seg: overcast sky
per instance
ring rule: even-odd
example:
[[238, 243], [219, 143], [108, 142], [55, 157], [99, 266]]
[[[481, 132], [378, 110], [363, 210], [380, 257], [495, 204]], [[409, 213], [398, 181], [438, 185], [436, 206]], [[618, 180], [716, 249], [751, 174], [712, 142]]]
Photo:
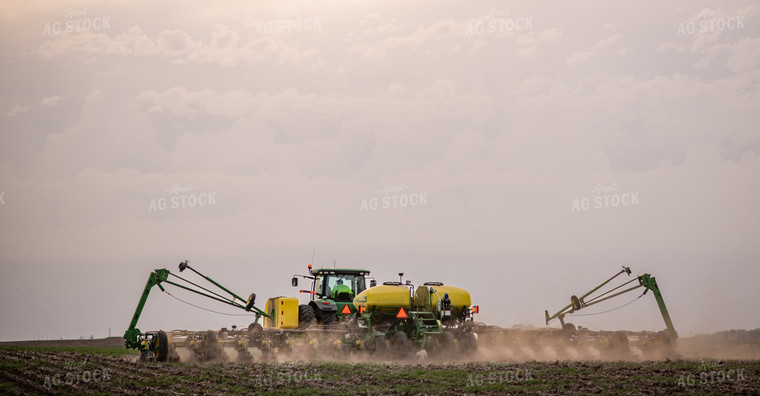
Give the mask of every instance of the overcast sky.
[[[544, 309], [555, 311], [625, 266], [655, 275], [680, 335], [734, 328], [760, 328], [760, 286], [760, 16], [755, 2], [534, 2], [350, 1], [314, 2], [216, 2], [195, 7], [184, 1], [36, 2], [5, 1], [0, 9], [0, 340], [123, 335], [151, 270], [164, 267], [174, 271], [181, 259], [245, 296], [256, 291], [261, 306], [270, 296], [297, 295], [289, 277], [314, 265], [370, 269], [380, 281], [396, 279], [399, 271], [414, 282], [439, 281], [469, 289], [485, 323], [506, 326], [517, 324], [543, 325]], [[155, 289], [138, 326], [143, 330], [247, 325], [251, 318], [216, 315], [186, 305]], [[665, 328], [653, 297], [649, 293], [634, 304], [608, 314], [571, 319], [575, 324], [597, 329], [659, 330]], [[632, 293], [588, 310], [589, 314], [631, 302], [640, 293]], [[211, 309], [235, 312], [174, 290], [173, 295]]]

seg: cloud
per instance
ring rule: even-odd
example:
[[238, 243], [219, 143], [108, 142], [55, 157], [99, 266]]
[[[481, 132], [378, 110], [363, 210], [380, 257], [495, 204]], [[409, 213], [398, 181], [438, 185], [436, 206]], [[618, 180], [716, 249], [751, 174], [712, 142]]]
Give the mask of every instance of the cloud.
[[191, 36], [180, 30], [174, 30], [172, 31], [164, 31], [159, 34], [157, 42], [158, 48], [168, 55], [177, 55], [186, 54], [191, 51], [196, 50], [202, 45], [200, 42], [193, 41]]
[[97, 56], [146, 57], [155, 56], [167, 57], [176, 62], [215, 63], [228, 68], [243, 63], [263, 61], [288, 62], [299, 62], [314, 58], [319, 52], [313, 49], [301, 49], [285, 44], [285, 37], [266, 36], [258, 37], [249, 35], [244, 39], [243, 34], [237, 30], [230, 29], [223, 25], [217, 25], [213, 28], [211, 41], [207, 43], [193, 40], [191, 36], [182, 30], [163, 31], [154, 38], [149, 37], [140, 26], [132, 26], [127, 32], [112, 38], [106, 33], [85, 32], [80, 34], [65, 35], [46, 41], [36, 49], [43, 58], [59, 57], [70, 54], [83, 54]]
[[435, 40], [442, 40], [447, 38], [464, 36], [463, 23], [449, 20], [444, 20], [428, 25], [420, 25], [412, 32], [406, 35], [398, 35], [387, 38], [382, 41], [384, 45], [391, 49], [420, 47], [423, 44]]
[[[579, 65], [585, 63], [592, 58], [598, 55], [598, 51], [615, 44], [620, 36], [617, 34], [598, 41], [593, 45], [589, 47], [586, 51], [573, 52], [571, 56], [566, 59], [566, 64], [572, 66]], [[617, 51], [618, 55], [623, 55], [627, 52], [625, 50]]]
[[544, 77], [538, 76], [537, 77], [529, 78], [521, 82], [520, 87], [522, 91], [529, 92], [534, 92], [547, 89], [550, 83], [550, 80]]
[[45, 97], [41, 102], [42, 105], [49, 107], [55, 107], [59, 104], [64, 100], [64, 98], [60, 96], [48, 96], [50, 97]]
[[531, 31], [521, 34], [517, 38], [517, 44], [527, 46], [534, 46], [539, 45], [545, 43], [549, 43], [558, 41], [563, 37], [561, 29], [555, 27], [545, 29], [538, 33]]
[[382, 46], [364, 45], [357, 44], [350, 47], [349, 49], [353, 51], [357, 51], [361, 53], [361, 61], [369, 61], [373, 62], [382, 61], [387, 58], [388, 49]]
[[573, 66], [578, 65], [584, 63], [596, 55], [596, 53], [588, 51], [582, 52], [574, 52], [566, 61], [567, 65]]
[[752, 72], [756, 72], [760, 63], [760, 37], [754, 38], [745, 38], [734, 44], [730, 47], [731, 55], [726, 59], [726, 64], [734, 73]]
[[[495, 308], [485, 322], [509, 326], [519, 318], [539, 325], [547, 302], [564, 300], [569, 284], [584, 284], [581, 274], [605, 274], [616, 259], [640, 263], [634, 270], [652, 272], [670, 291], [668, 304], [684, 330], [697, 328], [690, 306], [710, 284], [739, 290], [720, 304], [737, 306], [759, 298], [751, 282], [757, 275], [760, 142], [757, 135], [758, 27], [747, 19], [746, 29], [703, 38], [676, 36], [673, 29], [682, 18], [656, 5], [621, 12], [604, 7], [557, 6], [552, 13], [526, 2], [518, 15], [536, 15], [536, 30], [467, 33], [470, 22], [488, 22], [487, 18], [468, 18], [472, 5], [349, 7], [343, 12], [326, 11], [324, 31], [257, 34], [251, 19], [272, 10], [245, 4], [217, 4], [198, 10], [179, 3], [97, 7], [98, 15], [114, 15], [112, 30], [49, 37], [5, 35], [3, 57], [7, 65], [2, 106], [18, 117], [2, 119], [0, 139], [0, 186], [6, 191], [0, 233], [9, 256], [31, 272], [44, 271], [52, 276], [29, 278], [54, 313], [112, 287], [118, 296], [140, 291], [148, 272], [186, 258], [219, 273], [247, 273], [265, 264], [270, 278], [287, 280], [294, 271], [292, 263], [309, 259], [316, 244], [317, 263], [363, 263], [382, 281], [401, 271], [422, 282], [434, 269], [444, 281], [458, 280], [481, 302], [505, 297], [498, 278], [457, 277], [458, 263], [469, 262], [476, 273], [489, 273], [513, 262], [514, 277], [528, 280], [509, 292], [517, 297], [540, 285], [545, 299], [526, 303], [507, 315]], [[640, 192], [641, 206], [571, 213], [572, 202], [596, 185], [614, 183], [628, 192]], [[428, 191], [429, 206], [359, 213], [362, 198], [377, 196], [379, 187], [404, 183], [412, 191]], [[165, 197], [170, 186], [191, 184], [201, 192], [216, 191], [217, 206], [149, 213], [150, 199]], [[30, 22], [62, 12], [54, 2], [25, 13], [26, 2], [13, 8], [7, 31], [26, 31]], [[123, 280], [88, 287], [74, 278], [66, 299], [54, 299], [67, 275], [96, 272]], [[599, 329], [615, 326], [663, 327], [657, 315], [597, 323]], [[0, 323], [0, 334], [11, 326], [28, 329], [13, 303], [0, 306], [11, 320]], [[106, 328], [104, 319], [61, 315], [61, 320], [81, 328]], [[724, 325], [757, 327], [759, 320], [725, 311]], [[115, 309], [95, 302], [91, 310], [115, 313], [113, 323], [134, 305]], [[281, 295], [282, 287], [275, 284], [255, 286], [260, 295]], [[250, 288], [245, 278], [232, 279], [234, 290]], [[161, 316], [170, 323], [183, 318], [175, 313]], [[31, 112], [51, 104], [57, 111]], [[727, 263], [716, 270], [714, 257]], [[691, 67], [704, 58], [702, 70]]]
[[614, 35], [601, 40], [600, 40], [588, 49], [590, 50], [588, 51], [594, 51], [605, 48], [616, 43], [620, 36], [618, 35]]
[[107, 33], [85, 32], [78, 34], [72, 34], [62, 35], [46, 41], [38, 47], [37, 51], [42, 57], [51, 58], [73, 53], [79, 53], [91, 55], [143, 56], [157, 54], [159, 51], [154, 40], [148, 38], [139, 26], [133, 26], [128, 31], [113, 38], [109, 37]]
[[520, 58], [524, 58], [526, 59], [535, 57], [537, 52], [537, 47], [535, 46], [531, 46], [529, 47], [523, 48], [518, 51], [518, 55]]
[[40, 174], [62, 176], [75, 174], [90, 168], [108, 172], [124, 169], [134, 169], [142, 172], [161, 169], [166, 160], [165, 150], [156, 143], [156, 133], [147, 116], [128, 104], [131, 99], [123, 93], [96, 90], [90, 92], [85, 99], [79, 120], [73, 125], [60, 132], [48, 135], [44, 144], [41, 161], [37, 164]]
[[13, 106], [7, 111], [5, 116], [8, 118], [13, 118], [20, 114], [26, 113], [30, 111], [31, 107], [30, 106], [16, 105], [14, 106]]
[[239, 90], [221, 94], [211, 88], [197, 91], [189, 91], [183, 87], [173, 87], [161, 92], [153, 90], [143, 91], [137, 95], [137, 100], [144, 103], [150, 113], [162, 113], [170, 115], [189, 115], [201, 112], [201, 113], [231, 117], [242, 116], [258, 105], [260, 99], [246, 92]]

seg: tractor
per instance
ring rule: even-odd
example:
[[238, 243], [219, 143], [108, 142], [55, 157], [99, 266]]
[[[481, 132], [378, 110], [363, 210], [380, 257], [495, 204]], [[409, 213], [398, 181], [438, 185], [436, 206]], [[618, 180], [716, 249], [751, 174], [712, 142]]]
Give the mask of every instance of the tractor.
[[300, 290], [300, 292], [310, 294], [310, 302], [299, 306], [299, 328], [308, 328], [317, 325], [328, 327], [345, 321], [356, 312], [353, 301], [356, 296], [366, 290], [366, 279], [371, 279], [370, 287], [376, 286], [376, 281], [368, 277], [370, 271], [361, 269], [344, 269], [328, 268], [314, 269], [309, 263], [308, 267], [309, 275], [294, 275], [291, 281], [292, 287], [298, 287], [298, 277], [311, 280], [311, 290]]

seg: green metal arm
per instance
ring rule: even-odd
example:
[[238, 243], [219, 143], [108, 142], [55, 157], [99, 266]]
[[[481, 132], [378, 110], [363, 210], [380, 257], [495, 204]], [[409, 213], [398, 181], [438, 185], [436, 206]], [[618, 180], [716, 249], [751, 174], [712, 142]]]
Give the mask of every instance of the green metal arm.
[[[601, 295], [594, 298], [588, 303], [584, 302], [585, 298], [604, 286], [618, 276], [624, 273], [630, 275], [631, 271], [629, 267], [624, 266], [622, 270], [610, 278], [583, 295], [579, 298], [575, 296], [571, 296], [571, 304], [564, 307], [559, 311], [550, 317], [547, 310], [545, 311], [546, 319], [546, 323], [555, 318], [558, 318], [564, 327], [564, 316], [575, 311], [580, 309], [585, 306], [591, 305], [616, 296], [626, 292], [630, 290], [627, 290], [610, 296], [601, 300], [597, 300], [605, 295], [633, 281], [632, 280], [621, 285]], [[593, 303], [593, 299], [598, 301], [594, 302]]]
[[641, 285], [647, 288], [644, 293], [649, 290], [652, 290], [666, 325], [670, 338], [675, 340], [678, 336], [671, 319], [656, 281], [655, 277], [648, 275], [650, 274], [645, 273], [638, 278]]
[[[654, 277], [647, 273], [645, 273], [606, 292], [587, 301], [587, 297], [608, 283], [613, 279], [619, 275], [626, 272], [630, 275], [630, 269], [626, 267], [622, 271], [593, 289], [579, 298], [575, 296], [571, 296], [571, 304], [564, 307], [555, 314], [550, 316], [546, 310], [545, 313], [546, 324], [557, 317], [564, 328], [564, 316], [570, 314], [585, 307], [591, 306], [618, 296], [643, 287], [645, 288], [643, 295], [652, 290], [666, 325], [668, 333], [671, 339], [676, 339], [678, 336], [664, 302], [664, 300]], [[630, 287], [616, 293], [610, 294], [611, 293], [637, 280], [638, 280], [638, 285]]]
[[[164, 288], [161, 284], [166, 283], [200, 295], [244, 310], [249, 312], [252, 311], [256, 314], [256, 322], [262, 316], [271, 319], [272, 315], [267, 313], [253, 305], [251, 300], [246, 305], [236, 300], [246, 301], [210, 278], [189, 267], [186, 260], [185, 262], [180, 263], [180, 271], [188, 268], [221, 289], [230, 294], [233, 298], [227, 298], [215, 292], [172, 273], [166, 269], [156, 269], [150, 275], [136, 309], [129, 327], [124, 334], [125, 344], [127, 348], [135, 349], [139, 348], [140, 344], [139, 338], [142, 333], [136, 326], [151, 290], [154, 286], [158, 286], [161, 290], [165, 292]], [[198, 290], [169, 280], [170, 275], [195, 287], [202, 290]]]
[[150, 275], [138, 304], [129, 327], [124, 335], [126, 348], [135, 349], [139, 347], [139, 343], [138, 339], [141, 332], [136, 326], [152, 287], [158, 285], [163, 292], [164, 290], [160, 283], [166, 281], [170, 272], [165, 269], [158, 269], [153, 272]]

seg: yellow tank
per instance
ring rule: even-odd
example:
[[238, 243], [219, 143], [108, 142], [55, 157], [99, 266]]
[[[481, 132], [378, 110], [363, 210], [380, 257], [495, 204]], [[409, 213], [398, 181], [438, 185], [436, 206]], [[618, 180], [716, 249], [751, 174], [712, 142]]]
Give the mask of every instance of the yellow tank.
[[293, 297], [277, 297], [268, 299], [265, 308], [265, 312], [274, 314], [271, 320], [265, 317], [264, 320], [264, 328], [290, 329], [294, 329], [298, 328], [299, 303], [297, 298]]
[[[421, 310], [438, 313], [439, 296], [442, 300], [447, 293], [452, 304], [452, 314], [456, 315], [461, 312], [469, 308], [471, 304], [471, 298], [469, 292], [461, 288], [450, 286], [446, 286], [439, 282], [428, 282], [423, 285], [418, 287], [415, 293], [415, 305]], [[436, 293], [431, 293], [430, 290], [432, 287]]]
[[363, 305], [365, 311], [378, 311], [395, 315], [399, 308], [403, 307], [406, 311], [410, 311], [411, 305], [410, 292], [408, 286], [394, 285], [381, 285], [365, 290], [356, 296], [353, 301], [354, 307], [359, 311]]

